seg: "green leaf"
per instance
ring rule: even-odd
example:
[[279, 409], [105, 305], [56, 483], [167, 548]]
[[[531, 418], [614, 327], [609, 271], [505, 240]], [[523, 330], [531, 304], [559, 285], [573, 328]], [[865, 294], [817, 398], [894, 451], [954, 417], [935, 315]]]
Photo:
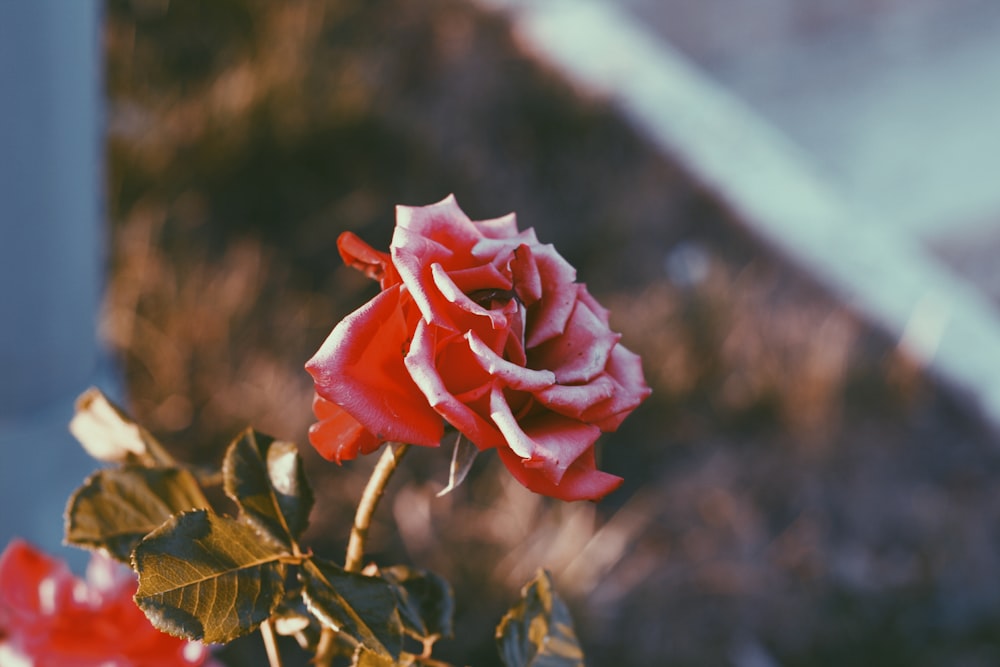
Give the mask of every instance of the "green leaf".
[[117, 560], [129, 564], [132, 551], [142, 538], [161, 525], [172, 516], [188, 510], [208, 507], [208, 503], [193, 476], [185, 470], [177, 468], [149, 468], [132, 466], [120, 468], [100, 470], [92, 475], [71, 495], [66, 512], [65, 540], [70, 544], [92, 549], [105, 549]]
[[543, 570], [522, 589], [522, 599], [509, 610], [497, 628], [496, 637], [500, 654], [505, 667], [584, 667], [583, 654], [576, 636], [568, 609], [554, 591], [552, 580], [548, 572]]
[[256, 629], [261, 622], [268, 619], [283, 597], [285, 570], [283, 559], [290, 557], [284, 546], [259, 534], [246, 523], [216, 515], [206, 510], [197, 510], [174, 517], [140, 542], [133, 552], [133, 568], [139, 573], [139, 587], [134, 599], [155, 627], [173, 635], [212, 643], [227, 642]]
[[243, 518], [276, 540], [292, 545], [306, 528], [314, 497], [304, 473], [301, 459], [294, 443], [273, 440], [268, 436], [246, 429], [229, 447], [223, 465], [224, 487], [226, 492], [241, 508]]
[[427, 649], [437, 638], [453, 636], [454, 599], [451, 586], [443, 577], [428, 571], [402, 566], [394, 566], [380, 570], [380, 574], [393, 587], [404, 631], [424, 643]]
[[299, 575], [304, 587], [304, 595], [308, 608], [322, 623], [354, 639], [371, 652], [384, 658], [398, 659], [402, 646], [402, 626], [396, 606], [396, 598], [389, 584], [380, 578], [349, 572], [334, 564], [315, 558], [307, 560]]
[[77, 399], [74, 417], [70, 420], [69, 429], [89, 454], [97, 460], [113, 463], [138, 463], [149, 466], [174, 466], [173, 459], [152, 435], [132, 420], [123, 410], [108, 399], [99, 389], [91, 387]]
[[473, 464], [479, 453], [479, 449], [469, 440], [463, 434], [459, 434], [453, 449], [449, 473], [449, 480], [446, 487], [437, 493], [437, 497], [442, 497], [453, 491], [462, 484], [471, 469]]

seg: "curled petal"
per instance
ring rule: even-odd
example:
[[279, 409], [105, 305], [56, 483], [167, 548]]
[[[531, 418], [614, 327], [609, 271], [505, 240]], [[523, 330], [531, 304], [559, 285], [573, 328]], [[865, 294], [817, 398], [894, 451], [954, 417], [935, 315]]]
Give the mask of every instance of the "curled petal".
[[507, 361], [488, 346], [472, 331], [467, 331], [465, 336], [471, 351], [480, 367], [490, 375], [498, 379], [505, 385], [514, 389], [525, 391], [540, 391], [553, 385], [556, 380], [555, 374], [547, 370], [533, 370]]
[[496, 266], [487, 262], [466, 268], [448, 271], [448, 275], [457, 287], [466, 294], [487, 289], [510, 290], [512, 286], [511, 278], [499, 270]]
[[473, 258], [490, 261], [498, 260], [506, 263], [511, 250], [519, 245], [524, 245], [541, 247], [533, 228], [529, 228], [514, 235], [504, 238], [481, 238], [470, 251]]
[[306, 367], [314, 379], [316, 392], [324, 398], [342, 407], [378, 439], [384, 441], [392, 440], [428, 446], [437, 446], [443, 433], [443, 425], [439, 417], [410, 378], [403, 361], [411, 326], [404, 313], [407, 296], [400, 285], [381, 293], [339, 323]]
[[392, 263], [389, 253], [377, 251], [352, 232], [344, 232], [338, 238], [337, 243], [338, 251], [345, 264], [362, 272], [368, 277], [379, 281], [381, 288], [385, 289], [400, 282], [400, 277]]
[[474, 221], [474, 224], [483, 236], [492, 239], [507, 239], [518, 235], [516, 216], [513, 212], [501, 217], [488, 220], [478, 221]]
[[530, 246], [523, 244], [515, 248], [510, 264], [510, 270], [512, 274], [515, 291], [522, 303], [528, 306], [532, 305], [541, 299], [543, 295], [543, 287], [541, 277]]
[[523, 467], [540, 470], [551, 482], [558, 484], [570, 466], [587, 450], [591, 448], [601, 433], [600, 428], [551, 412], [542, 412], [520, 420], [515, 417], [501, 389], [495, 385], [490, 400], [491, 417], [505, 438], [510, 449], [521, 458]]
[[590, 382], [579, 385], [571, 385], [555, 384], [534, 394], [538, 401], [553, 411], [582, 421], [593, 422], [594, 420], [589, 418], [588, 411], [595, 406], [607, 402], [613, 397], [616, 390], [620, 388], [619, 384], [606, 374], [602, 374]]
[[577, 301], [563, 334], [529, 351], [529, 361], [533, 367], [554, 369], [558, 383], [571, 384], [591, 381], [604, 371], [612, 350], [621, 338], [620, 334], [612, 332], [588, 306], [585, 301]]
[[507, 320], [503, 313], [496, 310], [485, 308], [468, 297], [463, 290], [458, 287], [439, 263], [431, 264], [431, 274], [435, 285], [442, 296], [457, 307], [469, 313], [489, 319], [494, 329], [500, 329], [507, 326]]
[[610, 312], [598, 302], [594, 298], [589, 292], [585, 284], [579, 284], [578, 299], [585, 304], [594, 315], [606, 326], [610, 325], [609, 318]]
[[582, 418], [586, 421], [594, 423], [605, 432], [615, 431], [626, 417], [650, 395], [651, 390], [645, 382], [640, 357], [620, 344], [613, 349], [607, 368], [606, 377], [614, 383], [615, 387], [611, 397], [607, 401], [596, 404], [583, 413]]
[[[405, 359], [406, 366], [413, 380], [423, 393], [433, 409], [450, 424], [462, 433], [481, 450], [496, 447], [503, 443], [503, 436], [488, 422], [469, 406], [468, 396], [458, 398], [447, 388], [441, 376], [436, 362], [437, 336], [438, 331], [434, 327], [421, 320], [417, 324], [409, 351]], [[478, 394], [483, 390], [470, 390]]]
[[397, 225], [390, 250], [393, 262], [424, 319], [436, 326], [458, 330], [449, 313], [450, 305], [449, 300], [436, 289], [431, 267], [435, 264], [449, 265], [453, 252], [446, 245], [419, 235]]
[[543, 290], [542, 299], [531, 308], [531, 325], [526, 333], [527, 337], [526, 344], [530, 349], [562, 333], [578, 299], [578, 286], [575, 282], [576, 270], [559, 255], [551, 245], [533, 246], [533, 254], [540, 277]]
[[509, 305], [511, 310], [507, 315], [509, 325], [506, 338], [501, 341], [503, 347], [499, 347], [507, 360], [520, 366], [525, 366], [527, 362], [527, 356], [524, 344], [525, 318], [526, 310], [523, 304], [512, 301]]
[[[475, 243], [482, 238], [482, 234], [458, 205], [453, 194], [449, 194], [446, 198], [432, 205], [418, 207], [396, 206], [396, 231], [404, 230], [412, 234], [436, 241], [454, 250], [464, 252], [472, 248]], [[394, 236], [391, 248], [399, 247]]]
[[498, 453], [503, 463], [518, 482], [533, 492], [566, 501], [587, 500], [599, 500], [619, 487], [624, 482], [622, 478], [596, 469], [594, 454], [592, 448], [580, 456], [568, 469], [559, 483], [555, 483], [540, 470], [526, 467], [521, 459], [513, 452], [504, 448], [498, 448]]

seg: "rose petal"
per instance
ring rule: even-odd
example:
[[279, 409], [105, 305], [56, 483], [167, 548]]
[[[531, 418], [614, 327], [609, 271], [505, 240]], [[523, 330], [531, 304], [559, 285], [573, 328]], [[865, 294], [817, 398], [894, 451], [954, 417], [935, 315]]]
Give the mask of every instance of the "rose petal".
[[597, 318], [607, 326], [609, 325], [609, 318], [610, 312], [598, 302], [588, 291], [585, 284], [580, 283], [579, 286], [578, 299], [586, 304], [588, 308], [592, 311]]
[[346, 265], [361, 271], [370, 278], [377, 280], [383, 290], [400, 282], [399, 274], [391, 262], [391, 256], [387, 253], [378, 251], [351, 232], [344, 232], [338, 237], [337, 244], [339, 254]]
[[65, 564], [37, 550], [24, 540], [13, 539], [0, 557], [0, 628], [12, 626], [15, 622], [14, 617], [27, 618], [51, 615], [56, 608], [72, 598], [74, 577]]
[[578, 289], [575, 269], [559, 255], [551, 245], [533, 246], [532, 252], [539, 274], [543, 290], [542, 299], [530, 309], [530, 324], [526, 336], [526, 344], [528, 348], [535, 347], [562, 333], [578, 299]]
[[134, 574], [126, 568], [96, 554], [89, 565], [87, 581], [74, 577], [63, 563], [39, 551], [22, 540], [13, 540], [0, 559], [0, 664], [35, 665], [39, 667], [92, 667], [142, 665], [150, 667], [176, 667], [180, 665], [202, 665], [208, 658], [207, 648], [200, 644], [173, 637], [156, 629], [132, 600], [137, 584]]
[[[425, 237], [453, 250], [465, 253], [475, 245], [483, 236], [479, 229], [472, 222], [459, 206], [453, 194], [449, 194], [446, 198], [432, 205], [416, 207], [396, 206], [396, 231], [405, 230], [414, 235]], [[397, 247], [395, 237], [390, 247]]]
[[457, 287], [466, 294], [486, 289], [509, 290], [513, 287], [511, 277], [502, 273], [493, 263], [485, 262], [466, 268], [448, 271], [448, 275]]
[[338, 324], [306, 367], [314, 379], [317, 393], [342, 407], [379, 440], [391, 440], [427, 446], [437, 446], [443, 433], [443, 423], [411, 379], [403, 360], [411, 326], [403, 313], [405, 302], [408, 298], [401, 286], [397, 285], [381, 293]]
[[[438, 332], [434, 327], [421, 320], [417, 324], [409, 351], [405, 358], [405, 364], [413, 380], [433, 409], [450, 424], [461, 432], [480, 449], [492, 448], [504, 444], [503, 436], [491, 424], [469, 407], [467, 401], [462, 401], [449, 391], [439, 372], [435, 356], [438, 344], [435, 339]], [[478, 387], [480, 383], [473, 383]]]
[[542, 412], [520, 420], [515, 417], [500, 387], [496, 386], [492, 390], [490, 405], [491, 417], [505, 438], [510, 449], [524, 460], [524, 467], [541, 470], [548, 479], [557, 484], [571, 465], [583, 452], [592, 447], [601, 433], [599, 428], [552, 412]]
[[540, 273], [530, 246], [523, 244], [515, 248], [510, 264], [510, 269], [513, 279], [513, 285], [516, 293], [524, 305], [531, 306], [543, 297], [543, 287]]
[[584, 416], [586, 411], [599, 404], [606, 402], [613, 397], [616, 389], [621, 387], [612, 378], [603, 373], [590, 382], [579, 385], [570, 385], [556, 384], [535, 393], [536, 397], [541, 404], [556, 412], [582, 421], [593, 422], [594, 420]]
[[596, 469], [593, 449], [589, 450], [579, 457], [566, 472], [559, 483], [554, 483], [540, 470], [526, 467], [521, 459], [513, 452], [504, 448], [498, 448], [498, 453], [502, 461], [517, 481], [533, 492], [566, 501], [587, 500], [599, 500], [619, 487], [624, 482], [622, 478]]
[[340, 464], [346, 460], [352, 460], [360, 454], [368, 454], [379, 448], [383, 441], [378, 439], [342, 408], [318, 395], [314, 399], [314, 411], [319, 421], [311, 425], [308, 433], [309, 441], [319, 454], [326, 459]]
[[475, 221], [473, 223], [484, 237], [495, 239], [505, 239], [513, 237], [518, 234], [516, 216], [513, 212], [501, 217], [480, 221]]
[[612, 351], [606, 371], [606, 377], [614, 383], [615, 389], [610, 399], [604, 402], [596, 404], [584, 412], [581, 418], [598, 426], [605, 432], [615, 431], [627, 416], [650, 395], [651, 391], [645, 381], [640, 357], [620, 344]]
[[533, 228], [529, 228], [510, 237], [501, 239], [489, 238], [482, 238], [471, 248], [470, 253], [473, 258], [502, 264], [506, 264], [509, 260], [512, 249], [522, 245], [533, 247], [543, 247], [539, 242]]
[[524, 343], [524, 337], [526, 309], [522, 303], [511, 302], [508, 306], [510, 311], [507, 315], [508, 323], [508, 329], [506, 338], [503, 342], [501, 349], [505, 358], [512, 363], [522, 366], [527, 366], [527, 356]]
[[390, 250], [393, 262], [413, 299], [425, 320], [439, 327], [458, 330], [449, 312], [450, 304], [446, 297], [439, 292], [434, 283], [431, 267], [435, 264], [449, 265], [452, 251], [446, 246], [397, 225]]
[[555, 374], [547, 370], [534, 370], [514, 364], [504, 359], [483, 342], [473, 331], [469, 331], [464, 335], [477, 363], [490, 375], [498, 379], [505, 385], [514, 389], [525, 391], [540, 391], [555, 384]]
[[547, 368], [554, 369], [559, 384], [572, 384], [590, 381], [604, 371], [612, 350], [622, 336], [609, 330], [606, 325], [589, 307], [585, 301], [577, 301], [562, 335], [534, 348], [529, 351], [529, 365], [534, 368]]
[[471, 299], [454, 283], [449, 275], [440, 264], [434, 262], [431, 266], [431, 274], [435, 285], [444, 298], [461, 309], [471, 314], [487, 318], [490, 320], [492, 328], [499, 329], [506, 327], [507, 323], [506, 317], [499, 311], [485, 308]]
[[434, 335], [433, 366], [448, 391], [455, 396], [480, 396], [483, 387], [492, 387], [493, 378], [477, 364], [464, 336], [456, 333], [438, 329]]

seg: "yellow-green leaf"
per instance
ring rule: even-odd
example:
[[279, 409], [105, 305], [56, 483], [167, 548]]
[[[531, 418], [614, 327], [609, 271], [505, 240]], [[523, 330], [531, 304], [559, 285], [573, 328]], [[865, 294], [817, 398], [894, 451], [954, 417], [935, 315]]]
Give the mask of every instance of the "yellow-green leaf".
[[65, 534], [67, 543], [93, 549], [105, 549], [115, 558], [128, 564], [133, 550], [142, 538], [161, 525], [172, 516], [189, 510], [209, 507], [193, 475], [185, 470], [177, 468], [148, 468], [136, 466], [118, 468], [101, 470], [91, 475], [71, 497], [67, 506]]
[[139, 573], [139, 587], [135, 597], [136, 602], [157, 628], [174, 635], [212, 643], [227, 642], [256, 629], [262, 621], [268, 619], [283, 597], [285, 572], [283, 560], [290, 556], [284, 546], [258, 533], [248, 524], [203, 510], [196, 510], [175, 517], [142, 540], [133, 553], [133, 568]]
[[572, 619], [566, 606], [555, 593], [551, 576], [544, 569], [522, 589], [522, 598], [505, 615], [497, 629], [496, 636], [501, 658], [506, 667], [584, 667], [584, 657], [573, 628]]

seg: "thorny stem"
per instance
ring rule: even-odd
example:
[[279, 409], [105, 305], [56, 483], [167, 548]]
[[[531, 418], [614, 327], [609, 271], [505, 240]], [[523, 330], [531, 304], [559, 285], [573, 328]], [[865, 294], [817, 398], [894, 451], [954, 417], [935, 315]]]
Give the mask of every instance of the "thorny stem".
[[275, 632], [270, 620], [266, 620], [260, 625], [260, 630], [264, 643], [270, 667], [282, 667], [282, 662], [277, 645]]
[[[350, 572], [359, 572], [362, 567], [366, 540], [372, 517], [384, 493], [388, 483], [406, 452], [409, 448], [409, 444], [400, 444], [394, 450], [390, 444], [386, 447], [370, 477], [359, 502], [352, 527], [347, 549], [344, 568]], [[334, 644], [334, 630], [324, 626], [317, 650], [315, 664], [321, 667], [332, 664], [332, 651]]]

